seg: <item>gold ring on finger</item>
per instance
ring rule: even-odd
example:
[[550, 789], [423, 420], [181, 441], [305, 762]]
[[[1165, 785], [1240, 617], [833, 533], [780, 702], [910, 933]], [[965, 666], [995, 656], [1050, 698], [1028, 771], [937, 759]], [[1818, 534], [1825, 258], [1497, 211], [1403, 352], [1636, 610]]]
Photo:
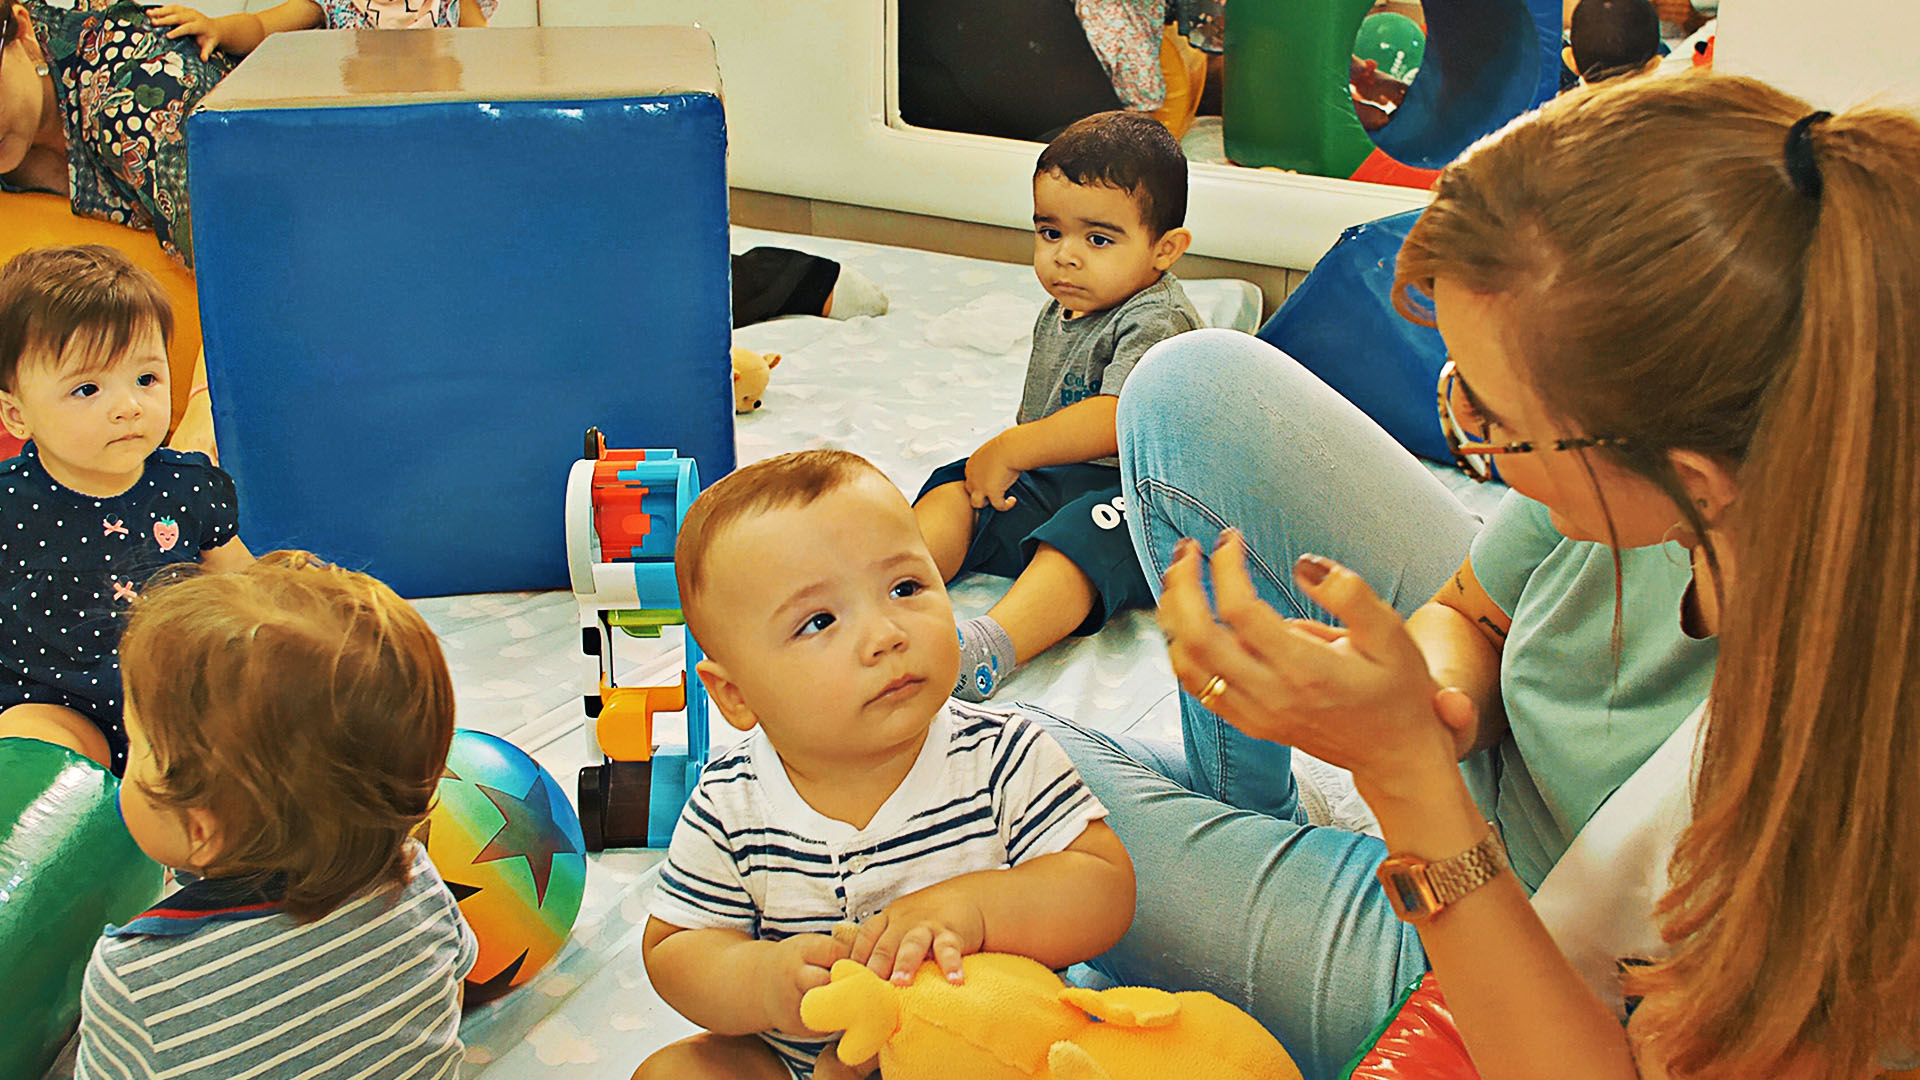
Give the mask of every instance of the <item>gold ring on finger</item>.
[[1228, 684], [1224, 677], [1216, 674], [1210, 678], [1197, 696], [1198, 703], [1204, 708], [1211, 710], [1215, 701], [1227, 691]]

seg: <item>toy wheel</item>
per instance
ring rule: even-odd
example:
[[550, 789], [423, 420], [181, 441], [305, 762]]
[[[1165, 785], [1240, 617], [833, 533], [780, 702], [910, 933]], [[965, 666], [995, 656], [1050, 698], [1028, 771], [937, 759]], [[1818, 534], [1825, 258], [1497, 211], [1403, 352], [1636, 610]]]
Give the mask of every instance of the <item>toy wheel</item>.
[[590, 718], [598, 718], [602, 711], [603, 703], [601, 696], [597, 694], [584, 696], [584, 711], [586, 716]]
[[601, 653], [599, 633], [594, 629], [589, 627], [582, 627], [582, 653], [589, 656], [599, 656]]
[[604, 833], [603, 822], [605, 807], [605, 795], [603, 788], [604, 769], [600, 766], [587, 766], [579, 771], [577, 791], [580, 821], [585, 850], [596, 853], [604, 850]]

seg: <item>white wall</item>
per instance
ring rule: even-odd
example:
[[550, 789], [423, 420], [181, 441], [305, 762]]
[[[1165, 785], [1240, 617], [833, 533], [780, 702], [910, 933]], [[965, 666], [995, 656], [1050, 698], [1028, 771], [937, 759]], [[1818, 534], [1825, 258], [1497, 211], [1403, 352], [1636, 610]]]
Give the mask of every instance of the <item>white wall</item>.
[[1920, 3], [1915, 0], [1829, 0], [1815, 5], [1804, 0], [1723, 0], [1715, 49], [1715, 69], [1762, 78], [1821, 107], [1836, 110], [1869, 98], [1920, 103]]
[[[1038, 144], [889, 126], [890, 0], [540, 0], [541, 19], [546, 26], [698, 22], [716, 38], [730, 123], [730, 182], [739, 187], [1026, 229], [1031, 226], [1030, 179]], [[1424, 204], [1425, 192], [1231, 167], [1199, 165], [1193, 169], [1188, 223], [1196, 235], [1195, 253], [1279, 266], [1309, 267], [1347, 225]]]
[[[715, 37], [724, 81], [730, 136], [730, 180], [737, 187], [1020, 228], [1030, 225], [1029, 181], [1036, 144], [889, 126], [895, 108], [889, 78], [893, 0], [501, 0], [495, 26], [700, 24]], [[1723, 0], [1715, 62], [1723, 69], [1757, 75], [1829, 107], [1891, 91], [1920, 98], [1920, 0]], [[1198, 253], [1275, 266], [1309, 268], [1347, 225], [1422, 205], [1425, 192], [1268, 171], [1199, 164], [1193, 167], [1189, 217]], [[209, 12], [271, 5], [277, 0], [206, 0]]]

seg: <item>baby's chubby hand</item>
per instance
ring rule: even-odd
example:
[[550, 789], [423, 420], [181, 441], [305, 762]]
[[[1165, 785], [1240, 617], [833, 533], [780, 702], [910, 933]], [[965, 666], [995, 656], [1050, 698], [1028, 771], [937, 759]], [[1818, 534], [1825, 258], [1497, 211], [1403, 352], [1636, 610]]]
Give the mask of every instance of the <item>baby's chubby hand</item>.
[[1013, 508], [1017, 501], [1006, 493], [1023, 471], [1013, 464], [1010, 457], [1007, 437], [1003, 434], [987, 441], [967, 459], [965, 470], [965, 489], [971, 504], [976, 509], [990, 506], [996, 510], [1004, 511]]
[[986, 929], [981, 907], [964, 889], [947, 882], [907, 895], [862, 923], [852, 946], [851, 958], [897, 985], [908, 985], [923, 963], [931, 956], [951, 983], [962, 981], [962, 957], [980, 950], [984, 945]]
[[800, 1016], [800, 1001], [807, 991], [830, 982], [829, 971], [834, 962], [849, 957], [849, 946], [844, 936], [805, 934], [787, 938], [775, 943], [762, 954], [759, 982], [763, 1006], [773, 1030], [796, 1036], [815, 1036], [819, 1034], [806, 1026]]
[[216, 20], [195, 9], [181, 5], [171, 4], [148, 9], [148, 14], [153, 24], [172, 28], [166, 36], [171, 40], [193, 35], [200, 45], [201, 59], [206, 60], [221, 44], [219, 28]]

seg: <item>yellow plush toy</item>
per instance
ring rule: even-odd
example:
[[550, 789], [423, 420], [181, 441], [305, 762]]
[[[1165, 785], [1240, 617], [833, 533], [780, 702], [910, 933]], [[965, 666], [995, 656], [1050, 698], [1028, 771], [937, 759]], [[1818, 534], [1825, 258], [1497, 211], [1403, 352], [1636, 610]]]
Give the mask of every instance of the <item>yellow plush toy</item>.
[[898, 987], [847, 959], [833, 965], [830, 983], [807, 993], [800, 1008], [803, 1021], [817, 1032], [842, 1031], [838, 1057], [854, 1065], [877, 1055], [884, 1080], [1174, 1080], [1202, 1068], [1209, 1080], [1300, 1080], [1301, 1074], [1279, 1043], [1252, 1018], [1212, 994], [1128, 987], [1097, 991], [1068, 986], [1042, 964], [1024, 957], [988, 953], [963, 959], [964, 983], [951, 985], [932, 962], [922, 967], [910, 987]]
[[763, 354], [735, 346], [731, 351], [736, 413], [749, 413], [760, 408], [762, 395], [769, 383], [771, 369], [779, 364], [782, 358], [778, 353]]

